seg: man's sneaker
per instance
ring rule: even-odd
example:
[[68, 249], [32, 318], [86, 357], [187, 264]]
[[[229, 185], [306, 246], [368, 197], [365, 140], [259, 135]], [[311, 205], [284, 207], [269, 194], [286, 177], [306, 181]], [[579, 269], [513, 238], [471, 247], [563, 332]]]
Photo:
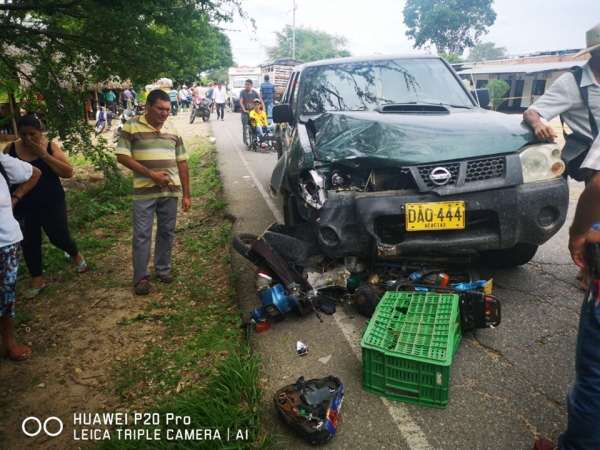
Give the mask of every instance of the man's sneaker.
[[267, 148], [267, 146], [266, 142], [262, 142], [264, 143], [261, 143], [261, 148]]
[[150, 292], [150, 285], [148, 280], [146, 279], [142, 279], [135, 285], [134, 289], [134, 293], [137, 295], [148, 295]]
[[170, 274], [164, 274], [162, 275], [156, 275], [157, 278], [162, 282], [166, 284], [172, 283], [174, 281], [174, 277]]

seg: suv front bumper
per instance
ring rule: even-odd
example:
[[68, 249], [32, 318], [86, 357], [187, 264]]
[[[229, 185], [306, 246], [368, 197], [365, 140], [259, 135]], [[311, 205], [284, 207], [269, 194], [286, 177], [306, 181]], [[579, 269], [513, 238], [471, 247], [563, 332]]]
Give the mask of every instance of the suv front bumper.
[[[463, 249], [482, 250], [509, 248], [519, 243], [543, 244], [557, 232], [565, 222], [569, 199], [567, 182], [562, 178], [547, 181], [524, 184], [507, 188], [450, 195], [441, 197], [434, 193], [422, 193], [402, 191], [392, 191], [361, 193], [351, 192], [329, 192], [328, 198], [321, 209], [311, 211], [316, 214], [315, 221], [319, 246], [325, 254], [332, 257], [357, 256], [391, 259], [405, 254], [420, 254], [432, 251], [450, 252]], [[404, 205], [408, 203], [448, 202], [461, 200], [465, 202], [466, 228], [461, 230], [417, 231], [406, 232]]]

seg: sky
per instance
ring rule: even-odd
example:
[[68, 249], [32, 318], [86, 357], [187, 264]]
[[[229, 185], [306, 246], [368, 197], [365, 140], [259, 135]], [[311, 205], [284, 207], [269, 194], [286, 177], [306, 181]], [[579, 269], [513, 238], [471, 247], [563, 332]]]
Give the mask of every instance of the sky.
[[[497, 15], [496, 21], [489, 29], [489, 33], [481, 38], [481, 42], [492, 42], [501, 47], [505, 47], [510, 55], [525, 54], [532, 52], [585, 48], [585, 32], [600, 22], [600, 0], [495, 0], [493, 8]], [[413, 50], [413, 42], [406, 37], [402, 11], [406, 2], [402, 0], [296, 0], [295, 27], [303, 26], [346, 37], [349, 41], [348, 50], [355, 56], [378, 53], [389, 54], [424, 54], [426, 50]], [[224, 27], [231, 41], [234, 60], [238, 65], [255, 66], [267, 60], [265, 48], [276, 44], [275, 32], [283, 29], [286, 24], [292, 25], [293, 17], [292, 10], [294, 0], [243, 0], [242, 5], [249, 16], [255, 19], [257, 28], [254, 34], [250, 21], [238, 19]], [[466, 50], [463, 59], [469, 54]]]

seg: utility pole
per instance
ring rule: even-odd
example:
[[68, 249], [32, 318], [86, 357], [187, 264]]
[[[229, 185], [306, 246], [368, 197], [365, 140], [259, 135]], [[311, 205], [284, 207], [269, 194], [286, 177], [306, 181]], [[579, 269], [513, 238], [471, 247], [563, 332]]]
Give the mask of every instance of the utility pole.
[[293, 33], [292, 38], [292, 58], [295, 59], [295, 11], [297, 7], [295, 1], [296, 0], [293, 0], [293, 11], [292, 9], [293, 15], [293, 25], [292, 29]]

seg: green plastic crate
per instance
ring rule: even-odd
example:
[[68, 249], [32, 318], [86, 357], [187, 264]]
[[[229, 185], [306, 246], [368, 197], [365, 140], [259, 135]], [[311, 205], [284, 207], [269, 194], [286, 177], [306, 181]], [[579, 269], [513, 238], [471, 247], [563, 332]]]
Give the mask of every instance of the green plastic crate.
[[424, 292], [387, 292], [381, 300], [363, 335], [361, 342], [363, 362], [363, 389], [392, 400], [445, 409], [448, 405], [449, 382], [451, 361], [462, 336], [460, 327], [459, 304], [459, 296], [455, 294], [444, 294]]

